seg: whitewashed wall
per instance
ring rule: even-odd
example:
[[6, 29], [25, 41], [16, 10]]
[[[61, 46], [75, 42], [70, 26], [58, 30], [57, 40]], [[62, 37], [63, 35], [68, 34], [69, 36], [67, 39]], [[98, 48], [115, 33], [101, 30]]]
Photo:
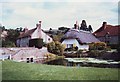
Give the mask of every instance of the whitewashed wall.
[[[75, 44], [78, 48], [79, 49], [84, 49], [88, 50], [89, 49], [89, 45], [83, 45], [79, 44], [79, 42], [75, 39], [66, 39], [61, 43], [66, 45], [69, 44]], [[67, 49], [67, 46], [66, 47]]]
[[[40, 38], [43, 38], [43, 42], [48, 43], [53, 41], [53, 39], [45, 33], [42, 31], [41, 30], [42, 37]], [[49, 39], [50, 39], [50, 40], [49, 41]]]
[[40, 38], [41, 36], [41, 29], [39, 28], [37, 28], [33, 33], [31, 36], [31, 39]]
[[[38, 28], [34, 31], [36, 32], [33, 32], [32, 36], [31, 34], [31, 39], [38, 38], [40, 38], [40, 36], [43, 40], [43, 42], [48, 43], [53, 41], [52, 38], [45, 33], [39, 28]], [[49, 41], [49, 39], [50, 39], [50, 40]]]

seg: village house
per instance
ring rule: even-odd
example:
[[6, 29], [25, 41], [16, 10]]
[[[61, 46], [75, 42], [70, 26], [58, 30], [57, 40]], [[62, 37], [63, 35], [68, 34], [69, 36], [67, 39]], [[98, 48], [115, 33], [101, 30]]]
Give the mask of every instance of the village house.
[[101, 42], [89, 31], [87, 31], [78, 29], [78, 25], [77, 24], [73, 26], [75, 27], [71, 29], [66, 33], [65, 33], [64, 37], [63, 35], [61, 42], [62, 40], [62, 44], [64, 44], [66, 49], [69, 48], [77, 47], [79, 49], [77, 50], [82, 49], [88, 50], [89, 48], [89, 43], [96, 42]]
[[114, 44], [118, 45], [120, 41], [119, 38], [120, 40], [120, 25], [112, 26], [114, 25], [107, 25], [107, 22], [103, 22], [102, 26], [97, 30], [93, 33], [99, 40], [108, 44]]
[[36, 28], [34, 28], [30, 30], [29, 30], [26, 28], [25, 28], [23, 33], [21, 33], [17, 40], [17, 42], [16, 42], [18, 47], [28, 47], [29, 45], [29, 41], [32, 39], [40, 39], [38, 38], [43, 39], [43, 42], [46, 43], [52, 42], [54, 40], [52, 38], [42, 31], [41, 26], [41, 21], [39, 21], [39, 24], [36, 24]]

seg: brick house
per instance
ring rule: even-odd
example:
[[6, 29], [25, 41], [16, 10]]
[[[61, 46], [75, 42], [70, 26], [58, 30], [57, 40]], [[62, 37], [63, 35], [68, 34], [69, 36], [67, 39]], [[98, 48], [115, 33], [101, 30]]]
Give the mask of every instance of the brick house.
[[115, 44], [116, 45], [120, 43], [120, 25], [114, 25], [116, 26], [110, 25], [108, 25], [107, 22], [103, 22], [102, 26], [97, 30], [93, 33], [100, 41], [105, 42], [108, 44]]

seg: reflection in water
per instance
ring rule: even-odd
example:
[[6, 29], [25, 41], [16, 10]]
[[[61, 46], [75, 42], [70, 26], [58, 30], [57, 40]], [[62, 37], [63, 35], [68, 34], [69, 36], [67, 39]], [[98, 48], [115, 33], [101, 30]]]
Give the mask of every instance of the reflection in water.
[[66, 60], [63, 58], [59, 59], [54, 59], [44, 62], [44, 64], [53, 65], [60, 65], [67, 66], [67, 60]]
[[71, 62], [63, 58], [61, 59], [55, 59], [43, 62], [45, 63], [43, 64], [54, 65], [60, 65], [72, 67], [74, 66], [79, 67], [95, 67], [108, 68], [119, 68], [120, 66], [120, 64], [109, 64], [101, 63], [97, 63], [83, 62], [72, 62], [71, 60]]

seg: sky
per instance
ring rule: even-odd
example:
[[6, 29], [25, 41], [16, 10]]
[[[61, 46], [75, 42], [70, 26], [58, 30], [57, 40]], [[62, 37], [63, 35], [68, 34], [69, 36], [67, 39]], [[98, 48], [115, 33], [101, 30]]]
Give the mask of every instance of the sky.
[[14, 29], [18, 27], [26, 27], [29, 29], [35, 28], [39, 20], [43, 21], [42, 22], [42, 29], [46, 30], [50, 28], [57, 29], [57, 28], [62, 26], [69, 27], [73, 27], [76, 21], [78, 21], [79, 24], [81, 24], [82, 20], [86, 20], [87, 26], [90, 25], [91, 25], [94, 31], [98, 29], [102, 24], [105, 20], [108, 24], [114, 25], [118, 25], [118, 0], [88, 0], [90, 1], [84, 0], [19, 0], [1, 0], [0, 5], [0, 24], [5, 26], [6, 28], [10, 28]]

